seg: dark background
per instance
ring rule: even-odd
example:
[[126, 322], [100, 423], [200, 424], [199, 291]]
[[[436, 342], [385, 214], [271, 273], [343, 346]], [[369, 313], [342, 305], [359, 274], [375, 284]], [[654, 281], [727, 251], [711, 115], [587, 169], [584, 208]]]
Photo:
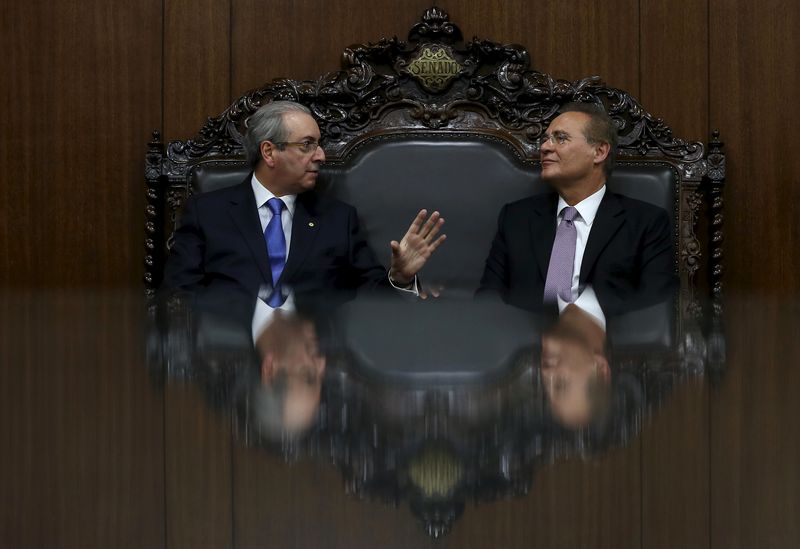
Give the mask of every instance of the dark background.
[[[165, 140], [187, 138], [242, 93], [276, 77], [313, 78], [339, 67], [339, 54], [348, 44], [397, 35], [403, 38], [432, 1], [212, 0], [47, 0], [13, 0], [0, 6], [0, 167], [0, 284], [20, 295], [42, 290], [39, 306], [32, 310], [25, 299], [0, 298], [0, 359], [15, 367], [0, 369], [0, 384], [13, 398], [1, 398], [0, 413], [8, 422], [0, 465], [8, 495], [0, 536], [18, 547], [262, 547], [266, 531], [279, 547], [356, 543], [359, 531], [365, 546], [414, 546], [428, 541], [405, 511], [346, 497], [337, 472], [302, 464], [290, 466], [232, 441], [226, 424], [191, 387], [158, 393], [144, 371], [143, 326], [134, 319], [142, 304], [130, 297], [92, 301], [96, 288], [141, 288], [144, 229], [144, 151], [153, 129], [161, 129]], [[707, 140], [711, 129], [720, 129], [728, 154], [726, 200], [726, 283], [731, 294], [793, 294], [799, 288], [800, 238], [795, 212], [800, 172], [800, 106], [793, 96], [800, 87], [800, 4], [787, 0], [514, 0], [501, 2], [453, 0], [441, 5], [466, 35], [526, 45], [534, 68], [571, 81], [597, 73], [610, 85], [628, 91], [683, 138]], [[759, 309], [758, 323], [730, 326], [729, 374], [720, 393], [700, 384], [686, 386], [672, 394], [670, 415], [657, 417], [631, 448], [612, 452], [597, 463], [561, 462], [537, 478], [533, 496], [525, 500], [487, 505], [465, 515], [443, 547], [530, 546], [532, 528], [542, 546], [697, 547], [791, 546], [798, 538], [797, 526], [789, 524], [798, 511], [797, 440], [785, 436], [775, 417], [796, 417], [797, 399], [783, 370], [769, 370], [787, 362], [781, 351], [793, 338], [791, 326], [757, 302], [744, 302], [729, 314], [743, 320]], [[761, 446], [782, 450], [762, 455]]]

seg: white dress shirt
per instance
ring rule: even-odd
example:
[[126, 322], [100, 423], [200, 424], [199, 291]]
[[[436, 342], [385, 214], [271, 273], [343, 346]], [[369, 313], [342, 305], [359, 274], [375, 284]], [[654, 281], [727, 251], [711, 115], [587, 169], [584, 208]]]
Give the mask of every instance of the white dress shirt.
[[[573, 222], [577, 232], [577, 236], [572, 278], [571, 291], [574, 303], [600, 321], [605, 328], [605, 318], [593, 289], [589, 287], [584, 289], [580, 287], [580, 274], [584, 252], [599, 206], [606, 191], [606, 187], [604, 184], [600, 189], [574, 206], [578, 212]], [[557, 209], [558, 214], [556, 224], [560, 224], [563, 218], [565, 208], [569, 206], [563, 198], [559, 197]], [[559, 295], [558, 300], [559, 312], [565, 308], [568, 302], [562, 300]]]
[[[253, 173], [251, 184], [257, 206], [262, 229], [262, 233], [266, 231], [267, 226], [273, 216], [272, 212], [267, 205], [268, 200], [276, 196], [260, 183]], [[281, 224], [285, 238], [287, 257], [290, 249], [293, 216], [295, 211], [295, 204], [297, 195], [284, 195], [279, 197], [284, 203], [286, 207], [281, 211]]]
[[275, 308], [270, 307], [267, 303], [260, 299], [255, 299], [255, 307], [251, 325], [252, 331], [252, 337], [254, 344], [258, 338], [267, 328], [271, 323], [275, 315], [275, 311], [279, 309], [288, 313], [295, 313], [294, 293], [290, 292], [285, 301], [279, 307]]

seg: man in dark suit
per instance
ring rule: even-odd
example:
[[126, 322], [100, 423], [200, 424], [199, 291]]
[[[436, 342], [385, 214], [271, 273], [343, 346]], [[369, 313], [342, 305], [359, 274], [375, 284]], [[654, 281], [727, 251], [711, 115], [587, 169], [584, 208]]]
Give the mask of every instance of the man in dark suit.
[[666, 211], [661, 208], [608, 191], [605, 185], [613, 167], [617, 143], [616, 127], [603, 109], [595, 105], [574, 103], [566, 106], [550, 124], [541, 144], [542, 177], [556, 192], [530, 197], [504, 206], [499, 216], [498, 227], [485, 267], [478, 293], [499, 293], [508, 303], [535, 310], [549, 303], [563, 308], [570, 302], [595, 301], [607, 312], [624, 311], [627, 303], [634, 301], [640, 306], [652, 297], [654, 301], [669, 293], [675, 281], [675, 272], [671, 225]]
[[426, 210], [420, 211], [401, 241], [391, 241], [392, 263], [389, 273], [379, 265], [360, 231], [355, 208], [336, 200], [321, 197], [314, 190], [320, 164], [326, 159], [319, 142], [320, 131], [308, 108], [286, 100], [265, 104], [246, 121], [245, 146], [254, 171], [239, 185], [217, 191], [193, 195], [187, 200], [181, 222], [175, 233], [162, 284], [163, 288], [191, 290], [218, 285], [238, 285], [250, 292], [263, 296], [271, 304], [280, 304], [278, 289], [285, 295], [290, 289], [298, 293], [337, 290], [352, 290], [359, 287], [384, 284], [418, 292], [416, 274], [445, 237], [437, 235], [444, 221], [436, 211], [428, 219]]

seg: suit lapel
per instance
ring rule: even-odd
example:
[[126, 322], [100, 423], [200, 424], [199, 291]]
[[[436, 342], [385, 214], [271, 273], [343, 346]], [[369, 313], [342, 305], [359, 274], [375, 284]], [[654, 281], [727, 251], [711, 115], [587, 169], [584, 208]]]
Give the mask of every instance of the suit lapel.
[[530, 219], [530, 234], [532, 239], [531, 247], [534, 251], [539, 269], [542, 277], [542, 282], [546, 280], [549, 262], [556, 231], [556, 209], [558, 201], [558, 195], [552, 192], [546, 200], [539, 201], [533, 210], [533, 214]]
[[230, 201], [229, 215], [241, 233], [244, 240], [252, 254], [257, 265], [265, 281], [270, 284], [272, 283], [266, 246], [257, 207], [250, 183], [252, 175], [248, 175], [244, 182], [238, 186]]
[[319, 224], [311, 196], [307, 193], [298, 195], [292, 225], [292, 234], [289, 253], [285, 267], [280, 278], [280, 282], [291, 281], [292, 277], [297, 273], [307, 257], [319, 230]]
[[589, 236], [583, 257], [579, 279], [581, 284], [585, 283], [599, 256], [623, 224], [625, 219], [623, 215], [624, 210], [617, 198], [607, 190], [599, 207], [592, 227]]

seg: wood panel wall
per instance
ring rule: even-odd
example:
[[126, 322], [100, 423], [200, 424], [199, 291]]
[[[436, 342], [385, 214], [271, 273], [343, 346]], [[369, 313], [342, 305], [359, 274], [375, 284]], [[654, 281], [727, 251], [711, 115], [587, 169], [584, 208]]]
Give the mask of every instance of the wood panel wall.
[[152, 129], [162, 126], [162, 6], [160, 0], [144, 0], [132, 4], [119, 1], [89, 0], [85, 2], [32, 0], [4, 2], [0, 10], [0, 80], [0, 131], [2, 135], [0, 165], [0, 285], [25, 286], [31, 288], [134, 285], [141, 276], [143, 223], [143, 145]]
[[99, 292], [94, 290], [65, 292], [48, 291], [32, 293], [0, 292], [0, 448], [0, 483], [4, 488], [0, 509], [0, 545], [10, 548], [114, 548], [127, 549], [164, 547], [165, 531], [163, 403], [144, 365], [144, 314], [140, 296], [131, 292]]

